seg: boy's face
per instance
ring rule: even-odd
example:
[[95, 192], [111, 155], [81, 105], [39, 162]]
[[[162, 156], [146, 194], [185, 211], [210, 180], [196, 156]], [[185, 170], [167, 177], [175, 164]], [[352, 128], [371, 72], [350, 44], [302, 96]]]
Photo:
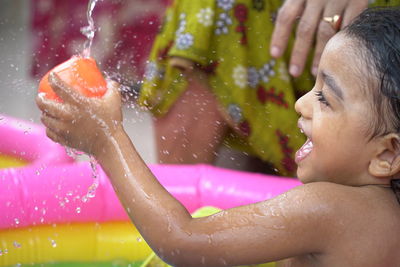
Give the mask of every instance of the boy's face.
[[367, 91], [367, 82], [368, 72], [365, 63], [355, 51], [361, 49], [357, 42], [341, 33], [333, 37], [327, 45], [321, 59], [316, 83], [313, 89], [297, 101], [295, 106], [296, 110], [301, 116], [299, 120], [299, 126], [309, 139], [296, 154], [296, 161], [298, 165], [297, 175], [303, 183], [318, 181], [327, 181], [350, 185], [357, 185], [362, 183], [362, 177], [368, 174], [368, 166], [374, 151], [373, 141], [369, 142], [367, 131], [371, 124], [371, 119], [375, 115], [371, 107], [372, 96]]

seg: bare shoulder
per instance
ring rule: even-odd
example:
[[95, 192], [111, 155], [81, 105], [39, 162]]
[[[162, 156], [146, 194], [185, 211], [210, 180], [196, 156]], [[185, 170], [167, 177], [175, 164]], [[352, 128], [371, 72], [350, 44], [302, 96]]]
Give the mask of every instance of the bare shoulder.
[[367, 245], [373, 240], [373, 244], [380, 243], [385, 240], [385, 247], [381, 247], [383, 254], [387, 256], [392, 252], [392, 248], [397, 248], [400, 242], [397, 237], [400, 236], [400, 224], [400, 206], [397, 202], [390, 188], [374, 187], [354, 187], [325, 182], [316, 182], [300, 186], [287, 192], [285, 198], [290, 200], [286, 206], [291, 213], [298, 213], [302, 216], [294, 216], [298, 218], [304, 217], [304, 221], [308, 224], [304, 229], [312, 230], [319, 238], [313, 240], [319, 245], [320, 253], [334, 255], [346, 255], [346, 248], [351, 252], [351, 247], [358, 247], [366, 253], [372, 253], [376, 247]]
[[[297, 217], [306, 217], [305, 220], [317, 226], [323, 223], [325, 227], [333, 232], [341, 231], [353, 227], [359, 229], [365, 227], [374, 227], [373, 223], [382, 223], [389, 220], [393, 221], [400, 222], [400, 207], [390, 189], [391, 188], [367, 187], [355, 187], [325, 182], [316, 182], [297, 187], [289, 191], [273, 200], [282, 204], [286, 202], [285, 207], [291, 214], [297, 214]], [[374, 221], [370, 220], [374, 217]]]
[[364, 213], [368, 211], [372, 212], [375, 209], [381, 209], [389, 211], [393, 208], [400, 211], [400, 207], [397, 202], [390, 188], [385, 188], [374, 186], [355, 187], [327, 182], [314, 182], [297, 187], [286, 193], [287, 197], [295, 199], [303, 199], [303, 208], [307, 209], [308, 207], [316, 209], [316, 207], [325, 208], [322, 210], [324, 216], [337, 216], [342, 212], [341, 216], [346, 216], [350, 210], [353, 216], [355, 212], [359, 211]]

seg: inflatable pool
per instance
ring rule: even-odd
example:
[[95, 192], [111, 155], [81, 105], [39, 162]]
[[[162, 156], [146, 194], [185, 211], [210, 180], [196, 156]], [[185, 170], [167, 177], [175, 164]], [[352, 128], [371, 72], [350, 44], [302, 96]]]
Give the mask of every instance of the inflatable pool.
[[[140, 266], [151, 251], [129, 220], [118, 200], [105, 174], [100, 168], [97, 178], [98, 185], [95, 196], [91, 198], [85, 198], [89, 188], [93, 183], [92, 168], [88, 162], [73, 162], [62, 148], [51, 142], [45, 135], [42, 126], [32, 125], [40, 133], [34, 138], [28, 134], [14, 135], [13, 143], [14, 147], [9, 144], [5, 150], [0, 147], [0, 153], [20, 158], [21, 154], [37, 155], [23, 158], [28, 162], [24, 167], [0, 169], [0, 266], [94, 266]], [[297, 180], [228, 170], [205, 165], [151, 165], [151, 170], [163, 185], [192, 212], [204, 206], [212, 206], [224, 209], [236, 206], [265, 200], [299, 185]], [[6, 125], [25, 125], [24, 122], [8, 118], [0, 130], [0, 139], [8, 129]], [[38, 150], [46, 146], [46, 154]], [[38, 147], [33, 152], [29, 147]], [[34, 144], [28, 143], [31, 138]]]
[[73, 159], [67, 155], [64, 148], [48, 139], [45, 134], [45, 129], [39, 125], [25, 121], [16, 119], [0, 114], [0, 166], [7, 168], [7, 164], [19, 166], [28, 165], [41, 166], [54, 165], [60, 163], [73, 162]]

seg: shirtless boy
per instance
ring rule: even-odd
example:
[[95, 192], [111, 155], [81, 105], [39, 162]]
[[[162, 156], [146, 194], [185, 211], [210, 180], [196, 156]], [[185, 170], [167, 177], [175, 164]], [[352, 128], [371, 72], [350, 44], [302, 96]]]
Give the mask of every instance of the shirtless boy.
[[194, 219], [181, 204], [170, 195], [158, 182], [137, 153], [122, 125], [121, 103], [117, 85], [111, 82], [107, 94], [101, 99], [86, 98], [73, 91], [54, 74], [49, 77], [54, 91], [65, 101], [59, 104], [38, 95], [37, 103], [42, 111], [42, 122], [47, 128], [47, 135], [55, 141], [95, 156], [106, 172], [129, 216], [147, 242], [162, 259], [174, 266], [229, 266], [260, 263], [281, 260], [284, 266], [392, 267], [400, 265], [400, 205], [396, 196], [400, 171], [400, 9], [368, 9], [348, 27], [334, 36], [327, 45], [321, 59], [316, 84], [310, 92], [298, 100], [295, 107], [300, 116], [299, 127], [309, 139], [297, 153], [298, 177], [304, 184], [271, 200], [226, 210], [208, 217]]

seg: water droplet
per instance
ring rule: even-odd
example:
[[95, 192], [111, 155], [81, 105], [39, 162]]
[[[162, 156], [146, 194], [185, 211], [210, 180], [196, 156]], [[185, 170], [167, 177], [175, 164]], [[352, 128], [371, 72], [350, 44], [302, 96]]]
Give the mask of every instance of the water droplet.
[[227, 266], [228, 265], [225, 259], [221, 258], [220, 257], [220, 262], [225, 266]]
[[79, 207], [76, 208], [76, 213], [80, 214], [79, 213], [81, 212], [81, 208]]
[[202, 265], [205, 265], [205, 257], [203, 256], [202, 255], [201, 260]]
[[82, 199], [81, 199], [83, 203], [89, 202], [88, 201], [88, 200], [87, 196], [83, 196]]
[[19, 242], [15, 241], [14, 240], [13, 245], [15, 248], [21, 248], [21, 244]]
[[137, 237], [137, 239], [136, 239], [138, 242], [142, 242], [143, 241], [142, 237]]
[[96, 194], [96, 190], [98, 187], [98, 183], [96, 182], [92, 184], [88, 189], [88, 191], [86, 197], [89, 198], [94, 198]]
[[20, 222], [18, 218], [14, 218], [14, 221], [16, 225], [19, 225]]
[[51, 245], [53, 248], [57, 247], [57, 245], [56, 241], [50, 238], [47, 239], [50, 241]]

